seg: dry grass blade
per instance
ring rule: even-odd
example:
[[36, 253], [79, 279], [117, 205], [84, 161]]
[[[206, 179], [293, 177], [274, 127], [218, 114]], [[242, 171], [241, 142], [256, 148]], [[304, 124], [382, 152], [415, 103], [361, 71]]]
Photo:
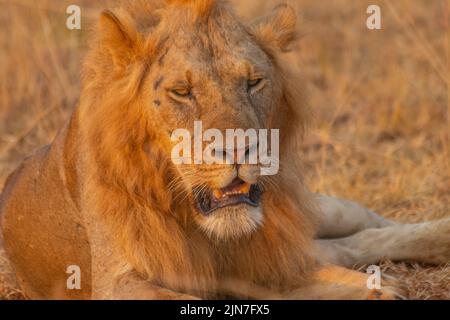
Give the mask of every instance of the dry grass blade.
[[[305, 89], [309, 92], [309, 104], [314, 110], [316, 120], [315, 129], [302, 146], [301, 155], [306, 165], [306, 176], [311, 190], [355, 200], [390, 218], [403, 222], [415, 222], [446, 217], [450, 214], [450, 1], [399, 0], [381, 2], [383, 30], [367, 30], [366, 25], [366, 9], [373, 1], [335, 0], [331, 1], [291, 0], [301, 16], [303, 38], [298, 52], [285, 57], [303, 73], [307, 81]], [[23, 158], [39, 147], [50, 142], [68, 117], [79, 97], [81, 60], [87, 48], [88, 29], [84, 22], [94, 22], [106, 1], [78, 0], [82, 10], [82, 30], [68, 31], [65, 26], [66, 9], [72, 0], [0, 0], [5, 10], [0, 11], [0, 146], [0, 185]], [[382, 264], [383, 272], [394, 277], [407, 288], [409, 299], [450, 299], [450, 265], [435, 267], [386, 261]], [[244, 1], [232, 0], [246, 17], [256, 16], [271, 8], [278, 0], [252, 0]], [[21, 294], [10, 281], [4, 257], [0, 252], [0, 298], [22, 298]], [[170, 186], [176, 190], [183, 182], [175, 179]], [[266, 187], [276, 187], [270, 178], [264, 182]], [[178, 201], [187, 195], [181, 192]]]

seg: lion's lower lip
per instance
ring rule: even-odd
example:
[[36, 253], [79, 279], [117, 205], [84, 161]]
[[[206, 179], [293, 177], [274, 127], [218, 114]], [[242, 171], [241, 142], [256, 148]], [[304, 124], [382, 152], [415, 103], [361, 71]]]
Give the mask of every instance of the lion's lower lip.
[[[248, 188], [242, 188], [249, 191], [245, 193], [230, 193], [225, 190], [218, 192], [213, 192], [212, 190], [208, 190], [203, 192], [195, 198], [196, 205], [198, 209], [203, 215], [207, 216], [211, 214], [218, 209], [230, 206], [234, 206], [238, 205], [245, 204], [255, 207], [259, 207], [260, 198], [262, 193], [261, 190], [257, 184], [253, 184]], [[224, 189], [236, 188], [236, 182], [233, 182], [230, 186]], [[217, 194], [222, 194], [218, 199]]]
[[212, 200], [213, 204], [211, 209], [209, 213], [217, 209], [229, 206], [237, 205], [242, 204], [247, 204], [256, 207], [260, 204], [258, 202], [252, 201], [249, 195], [232, 195], [234, 196], [229, 196], [219, 199], [221, 200], [214, 199]]

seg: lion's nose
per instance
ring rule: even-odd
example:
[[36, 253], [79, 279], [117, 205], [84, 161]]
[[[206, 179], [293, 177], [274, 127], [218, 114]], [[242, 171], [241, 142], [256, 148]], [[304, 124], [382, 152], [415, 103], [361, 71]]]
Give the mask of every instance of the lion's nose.
[[223, 162], [229, 164], [241, 165], [242, 164], [257, 164], [257, 156], [258, 144], [247, 144], [241, 148], [231, 148], [233, 149], [225, 148], [217, 148], [213, 150], [212, 155], [215, 159]]

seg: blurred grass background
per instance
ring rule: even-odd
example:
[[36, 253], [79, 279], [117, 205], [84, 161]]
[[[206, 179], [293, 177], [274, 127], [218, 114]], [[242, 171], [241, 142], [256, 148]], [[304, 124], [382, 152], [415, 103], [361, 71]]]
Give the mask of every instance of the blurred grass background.
[[[308, 183], [312, 190], [357, 201], [392, 219], [403, 222], [416, 222], [450, 216], [450, 0], [353, 1], [349, 0], [290, 0], [300, 15], [302, 39], [296, 51], [288, 56], [293, 66], [305, 75], [306, 83], [299, 84], [309, 92], [309, 105], [314, 110], [315, 122], [302, 148], [307, 170]], [[87, 48], [90, 30], [108, 1], [71, 0], [0, 0], [0, 181], [0, 189], [8, 174], [33, 150], [51, 141], [76, 104], [79, 96], [81, 62]], [[384, 272], [398, 277], [408, 288], [408, 297], [415, 299], [450, 299], [450, 266], [436, 267], [403, 263], [394, 264], [387, 261], [382, 264]], [[242, 16], [251, 17], [268, 12], [279, 0], [233, 0]], [[8, 275], [0, 253], [0, 298], [21, 298], [21, 293], [7, 283]], [[72, 4], [80, 5], [82, 12], [82, 29], [70, 31], [66, 27], [66, 8]], [[371, 4], [380, 5], [382, 15], [382, 30], [368, 30], [366, 26], [366, 9]]]

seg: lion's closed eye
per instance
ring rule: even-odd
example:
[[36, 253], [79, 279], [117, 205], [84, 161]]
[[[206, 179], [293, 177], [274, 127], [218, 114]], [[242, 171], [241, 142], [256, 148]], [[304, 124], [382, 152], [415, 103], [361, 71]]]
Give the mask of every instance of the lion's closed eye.
[[193, 95], [192, 88], [189, 84], [185, 84], [183, 83], [181, 84], [177, 84], [173, 86], [167, 88], [167, 93], [170, 98], [176, 101], [185, 102], [190, 99]]
[[247, 82], [247, 90], [249, 93], [253, 93], [258, 91], [262, 89], [265, 86], [266, 82], [264, 78], [260, 77], [253, 77], [255, 78], [250, 78]]
[[179, 97], [187, 97], [191, 96], [192, 92], [191, 93], [191, 88], [187, 87], [176, 87], [170, 90], [170, 92], [176, 96]]

